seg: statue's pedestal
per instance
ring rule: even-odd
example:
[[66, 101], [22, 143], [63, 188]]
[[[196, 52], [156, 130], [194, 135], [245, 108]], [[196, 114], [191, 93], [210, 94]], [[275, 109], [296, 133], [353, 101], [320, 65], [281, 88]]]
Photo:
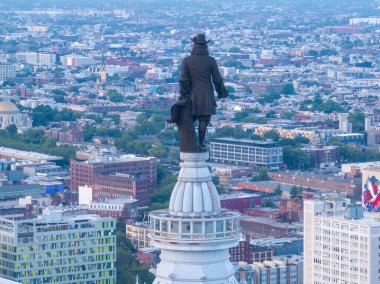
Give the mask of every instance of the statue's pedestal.
[[212, 182], [211, 175], [205, 162], [208, 158], [209, 153], [181, 153], [181, 169], [178, 177], [178, 181], [172, 193], [169, 209], [154, 211], [150, 213], [150, 238], [153, 246], [161, 249], [160, 261], [155, 272], [156, 278], [153, 284], [188, 284], [193, 283], [228, 284], [237, 284], [232, 265], [229, 260], [229, 248], [237, 245], [240, 238], [239, 220], [241, 215], [237, 212], [221, 209], [219, 196]]

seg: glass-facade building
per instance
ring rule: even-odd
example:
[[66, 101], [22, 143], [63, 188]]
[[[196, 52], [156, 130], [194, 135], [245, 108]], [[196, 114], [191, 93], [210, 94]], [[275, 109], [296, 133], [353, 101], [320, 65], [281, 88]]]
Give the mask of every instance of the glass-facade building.
[[0, 261], [0, 277], [26, 284], [53, 283], [66, 284], [70, 283], [87, 284], [116, 284], [116, 221], [111, 218], [103, 218], [93, 215], [65, 216], [63, 211], [54, 211], [34, 219], [20, 220], [10, 217], [0, 219], [0, 244], [1, 248]]

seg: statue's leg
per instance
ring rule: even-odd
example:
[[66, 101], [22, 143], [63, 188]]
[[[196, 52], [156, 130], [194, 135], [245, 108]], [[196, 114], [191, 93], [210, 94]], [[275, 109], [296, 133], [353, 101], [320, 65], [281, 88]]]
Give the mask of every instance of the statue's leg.
[[198, 116], [199, 122], [198, 130], [199, 140], [199, 147], [200, 151], [206, 151], [207, 149], [205, 145], [204, 144], [205, 139], [207, 130], [207, 127], [210, 121], [210, 116], [200, 116], [199, 118]]
[[180, 115], [179, 123], [177, 124], [180, 137], [180, 151], [182, 152], [193, 153], [199, 152], [197, 143], [193, 117], [192, 118], [191, 111], [191, 104], [190, 99], [188, 102], [181, 112]]

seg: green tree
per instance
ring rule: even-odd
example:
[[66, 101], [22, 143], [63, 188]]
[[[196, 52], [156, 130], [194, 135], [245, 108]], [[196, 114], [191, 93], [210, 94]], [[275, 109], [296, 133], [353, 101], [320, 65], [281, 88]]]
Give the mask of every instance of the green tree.
[[299, 191], [297, 186], [293, 186], [290, 191], [291, 198], [292, 197], [296, 197], [297, 196]]
[[6, 127], [6, 131], [10, 133], [11, 134], [17, 134], [17, 126], [14, 124], [12, 124]]
[[310, 55], [308, 56], [318, 57], [319, 53], [318, 51], [314, 50], [309, 50], [308, 54]]
[[274, 201], [270, 198], [265, 198], [263, 201], [263, 207], [268, 207], [272, 208], [276, 206], [275, 205]]
[[281, 116], [282, 119], [288, 119], [290, 120], [294, 118], [295, 113], [294, 112], [290, 112], [288, 111], [281, 114]]
[[258, 141], [262, 140], [262, 137], [260, 135], [256, 134], [252, 134], [251, 139], [251, 140], [255, 140]]
[[170, 198], [173, 189], [177, 181], [177, 180], [176, 176], [172, 174], [168, 171], [164, 171], [164, 175], [160, 177], [157, 187], [157, 189], [153, 194], [151, 198], [151, 205], [150, 210], [154, 205], [154, 208], [158, 209], [167, 208]]
[[272, 130], [265, 132], [263, 136], [263, 139], [267, 140], [271, 140], [276, 142], [279, 141], [281, 137], [277, 130]]
[[166, 130], [162, 131], [158, 134], [158, 138], [162, 144], [169, 145], [179, 145], [179, 136], [178, 131], [173, 129], [168, 129], [170, 130]]
[[242, 129], [238, 128], [235, 128], [227, 126], [225, 127], [224, 127], [216, 129], [214, 136], [215, 137], [230, 137], [238, 139], [247, 137], [246, 133]]
[[14, 87], [17, 85], [12, 81], [8, 80], [4, 80], [6, 81], [3, 81], [2, 86], [5, 87], [9, 86], [10, 87]]
[[263, 105], [263, 104], [268, 103], [272, 103], [277, 100], [281, 98], [281, 96], [280, 94], [276, 92], [272, 92], [272, 93], [260, 95], [258, 99], [258, 102]]
[[268, 180], [269, 178], [268, 173], [268, 169], [264, 167], [260, 168], [258, 173], [259, 175], [260, 180]]
[[349, 122], [352, 123], [352, 128], [353, 132], [363, 132], [365, 129], [365, 114], [362, 112], [354, 112], [349, 114], [348, 119]]
[[110, 101], [116, 103], [125, 101], [124, 100], [124, 96], [115, 90], [111, 89], [106, 92], [106, 96]]
[[226, 86], [226, 90], [227, 90], [229, 95], [236, 93], [235, 92], [235, 88], [231, 86]]
[[136, 281], [136, 275], [140, 276], [139, 277], [140, 283], [152, 283], [154, 279], [154, 275], [149, 272], [149, 267], [144, 265], [140, 265], [135, 257], [136, 251], [130, 242], [126, 237], [124, 224], [120, 225], [118, 224], [116, 235], [116, 246], [117, 244], [116, 253], [116, 264], [117, 280], [116, 278], [117, 283], [134, 284]]
[[152, 146], [154, 147], [152, 147], [147, 151], [150, 156], [156, 157], [161, 159], [163, 158], [167, 158], [168, 154], [168, 150], [162, 143], [158, 142], [157, 143]]
[[120, 123], [120, 115], [118, 114], [110, 114], [109, 116], [112, 120], [115, 125], [119, 125]]
[[297, 169], [299, 170], [306, 169], [310, 167], [310, 160], [308, 156], [305, 151], [298, 147], [290, 146], [284, 146], [283, 149], [283, 161], [287, 166], [288, 168], [293, 170]]
[[55, 115], [56, 117], [57, 111], [53, 110], [50, 106], [44, 105], [40, 105], [33, 109], [32, 115], [33, 121], [33, 126], [47, 126], [48, 123], [54, 120]]
[[281, 196], [282, 195], [282, 191], [281, 186], [280, 184], [277, 184], [277, 186], [275, 190], [275, 194], [278, 196]]
[[67, 94], [66, 92], [59, 89], [55, 89], [51, 91], [53, 92], [52, 93], [55, 95], [64, 97], [68, 95]]
[[295, 91], [293, 84], [286, 84], [283, 89], [283, 93], [285, 94], [292, 95], [296, 92]]
[[217, 175], [213, 175], [212, 177], [212, 181], [215, 186], [218, 186], [220, 183], [220, 177]]
[[149, 150], [151, 146], [151, 143], [146, 141], [140, 140], [135, 140], [137, 141], [133, 141], [128, 144], [128, 152], [134, 154], [143, 155], [147, 155]]

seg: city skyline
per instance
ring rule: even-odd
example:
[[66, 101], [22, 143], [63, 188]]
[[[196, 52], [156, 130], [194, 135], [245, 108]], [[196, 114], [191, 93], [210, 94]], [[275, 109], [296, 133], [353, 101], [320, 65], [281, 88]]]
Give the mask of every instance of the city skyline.
[[[207, 0], [129, 0], [35, 1], [0, 1], [0, 248], [0, 282], [90, 284], [182, 284], [186, 283], [219, 284], [282, 284], [379, 283], [380, 141], [380, 0], [320, 0]], [[201, 108], [187, 112], [199, 97], [196, 85], [203, 80], [207, 83], [207, 102], [211, 124]], [[174, 106], [187, 109], [176, 122]], [[207, 68], [197, 74], [196, 69], [211, 62], [212, 80]], [[200, 119], [192, 133], [193, 119]]]

